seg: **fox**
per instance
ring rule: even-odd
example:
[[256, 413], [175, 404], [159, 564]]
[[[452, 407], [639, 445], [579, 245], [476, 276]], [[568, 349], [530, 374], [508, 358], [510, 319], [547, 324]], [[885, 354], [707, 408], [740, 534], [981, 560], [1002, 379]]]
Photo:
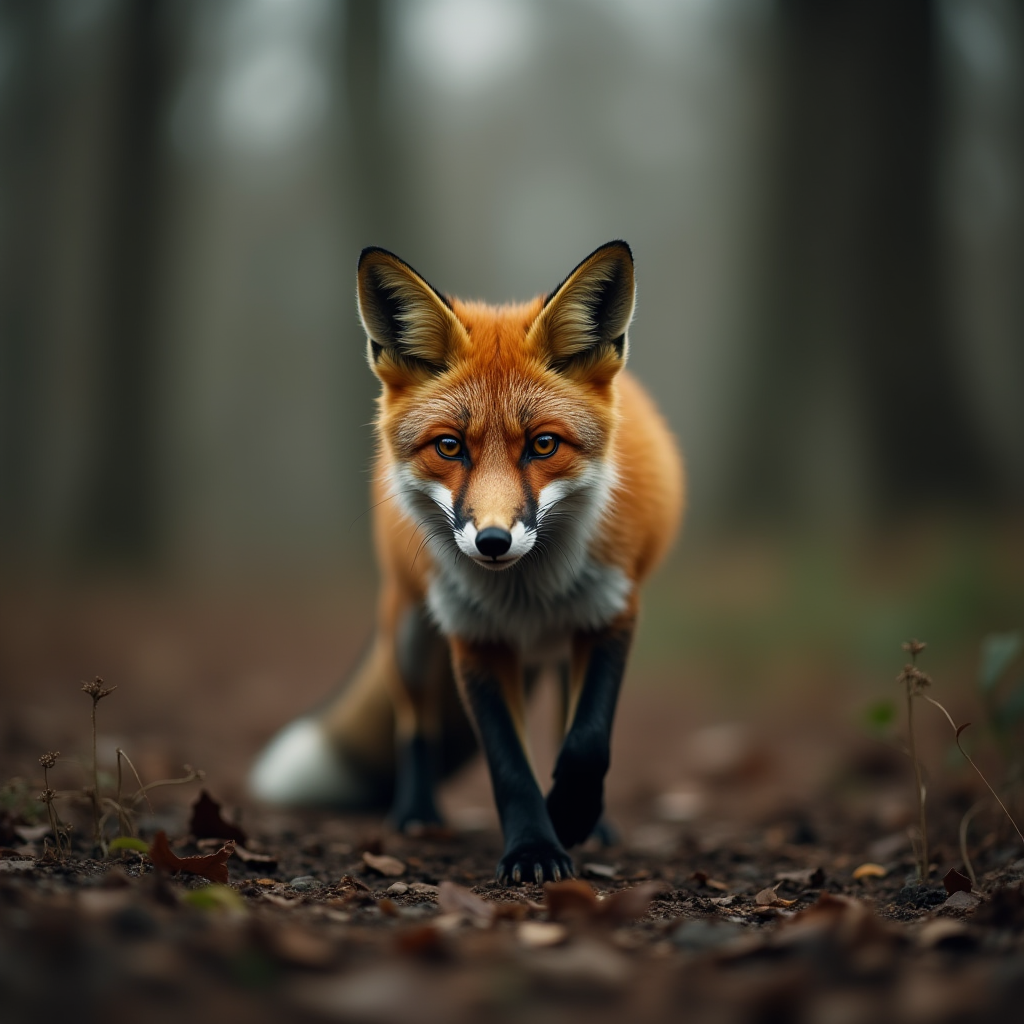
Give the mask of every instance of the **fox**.
[[[287, 725], [258, 757], [249, 780], [255, 796], [279, 804], [324, 804], [347, 810], [390, 805], [389, 824], [405, 833], [440, 825], [436, 786], [480, 748], [486, 761], [505, 846], [495, 874], [501, 884], [558, 881], [576, 874], [569, 850], [601, 829], [613, 721], [639, 611], [641, 585], [668, 552], [679, 526], [685, 499], [684, 467], [674, 437], [649, 395], [625, 368], [635, 303], [634, 259], [628, 243], [616, 239], [591, 252], [554, 290], [524, 303], [494, 306], [443, 295], [399, 257], [381, 247], [364, 248], [357, 263], [357, 300], [369, 365], [381, 384], [375, 423], [377, 450], [372, 484], [373, 538], [381, 579], [373, 644], [347, 684], [320, 707]], [[553, 671], [560, 683], [561, 743], [546, 796], [532, 768], [524, 725], [526, 698], [541, 671]]]

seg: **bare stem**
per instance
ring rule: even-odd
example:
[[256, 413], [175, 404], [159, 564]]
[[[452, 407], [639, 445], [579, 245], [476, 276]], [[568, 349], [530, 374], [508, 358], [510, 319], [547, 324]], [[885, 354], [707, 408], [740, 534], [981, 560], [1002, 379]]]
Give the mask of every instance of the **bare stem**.
[[1013, 826], [1020, 838], [1024, 843], [1024, 834], [995, 790], [973, 760], [962, 746], [960, 740], [960, 736], [970, 723], [957, 727], [949, 713], [939, 702], [925, 695], [925, 699], [938, 708], [946, 717], [954, 731], [956, 745], [963, 756], [982, 780]]
[[920, 763], [917, 755], [913, 719], [913, 694], [909, 681], [906, 690], [907, 700], [908, 732], [910, 754], [914, 767], [916, 790], [916, 797], [919, 809], [920, 842], [918, 870], [919, 878], [923, 881], [927, 880], [929, 873], [929, 856], [927, 830], [926, 803], [926, 792], [923, 784]]
[[97, 842], [101, 842], [100, 809], [100, 800], [98, 776], [97, 737], [96, 711], [98, 700], [93, 699], [91, 715], [92, 727], [92, 752], [93, 786], [92, 799], [94, 823], [94, 837]]
[[980, 799], [972, 805], [962, 817], [959, 828], [959, 842], [961, 857], [973, 887], [977, 888], [977, 880], [975, 871], [969, 855], [967, 840], [969, 826], [977, 812], [981, 809], [983, 803]]

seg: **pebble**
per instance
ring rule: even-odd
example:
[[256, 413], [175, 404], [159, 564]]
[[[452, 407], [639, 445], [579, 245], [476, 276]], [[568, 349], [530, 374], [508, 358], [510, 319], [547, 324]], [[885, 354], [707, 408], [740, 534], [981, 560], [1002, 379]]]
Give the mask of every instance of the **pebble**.
[[409, 885], [403, 882], [395, 882], [386, 889], [387, 893], [391, 895], [403, 895], [409, 891]]
[[289, 884], [292, 888], [301, 891], [315, 890], [323, 887], [323, 883], [311, 875], [304, 875], [292, 879]]

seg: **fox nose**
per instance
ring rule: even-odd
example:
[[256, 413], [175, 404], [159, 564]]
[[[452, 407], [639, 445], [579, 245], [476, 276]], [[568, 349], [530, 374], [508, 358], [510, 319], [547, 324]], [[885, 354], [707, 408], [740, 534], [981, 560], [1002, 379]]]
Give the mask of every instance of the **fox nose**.
[[509, 550], [512, 544], [512, 536], [508, 531], [498, 527], [488, 527], [477, 533], [475, 541], [477, 548], [484, 556], [495, 558], [502, 556]]

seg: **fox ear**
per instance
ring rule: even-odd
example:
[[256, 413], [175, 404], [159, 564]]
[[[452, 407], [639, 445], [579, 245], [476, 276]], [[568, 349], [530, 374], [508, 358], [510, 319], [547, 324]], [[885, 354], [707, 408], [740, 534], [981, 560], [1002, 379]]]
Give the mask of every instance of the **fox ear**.
[[537, 350], [553, 369], [574, 377], [593, 380], [610, 379], [624, 365], [627, 353], [627, 329], [633, 314], [635, 289], [633, 260], [630, 248], [624, 241], [613, 241], [600, 247], [580, 263], [548, 297], [529, 334]]
[[385, 384], [395, 387], [411, 384], [443, 372], [465, 341], [465, 331], [452, 311], [446, 299], [400, 258], [383, 249], [370, 246], [361, 252], [357, 272], [357, 290], [359, 314], [368, 338], [368, 355], [372, 369]]

